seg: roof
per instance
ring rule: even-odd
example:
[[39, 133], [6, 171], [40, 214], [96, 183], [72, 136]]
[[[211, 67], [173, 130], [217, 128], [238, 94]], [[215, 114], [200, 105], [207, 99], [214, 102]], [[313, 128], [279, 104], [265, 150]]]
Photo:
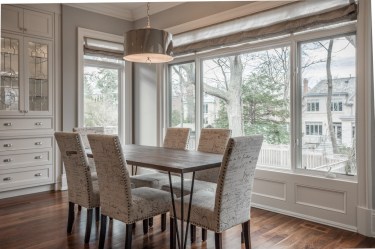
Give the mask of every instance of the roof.
[[[350, 99], [355, 96], [356, 86], [356, 78], [354, 77], [349, 77], [345, 78], [340, 78], [334, 79], [332, 80], [333, 90], [332, 95], [347, 95]], [[318, 83], [303, 96], [307, 97], [322, 96], [326, 96], [328, 91], [327, 80], [323, 80]]]

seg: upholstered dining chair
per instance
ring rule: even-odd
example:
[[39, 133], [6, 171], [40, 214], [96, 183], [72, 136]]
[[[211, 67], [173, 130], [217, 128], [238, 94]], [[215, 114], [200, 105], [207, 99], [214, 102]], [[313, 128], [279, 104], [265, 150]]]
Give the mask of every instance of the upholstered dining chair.
[[[197, 150], [203, 152], [219, 154], [224, 154], [228, 141], [231, 136], [231, 129], [209, 128], [202, 128], [200, 136]], [[216, 182], [217, 182], [220, 169], [215, 167], [214, 169], [210, 169], [196, 172], [195, 175], [194, 187], [193, 191], [195, 192], [205, 190], [215, 192], [216, 188]], [[192, 179], [184, 179], [184, 189], [183, 191], [184, 195], [190, 195]], [[181, 189], [181, 185], [180, 181], [177, 181], [172, 184], [173, 192], [176, 196], [180, 197]], [[190, 227], [191, 242], [195, 242], [196, 238], [196, 228], [193, 224]], [[207, 237], [207, 231], [202, 227], [202, 238], [204, 242]], [[170, 184], [164, 184], [161, 189], [170, 192]]]
[[[188, 149], [189, 138], [190, 134], [190, 128], [167, 128], [166, 133], [163, 144], [163, 148], [169, 148], [173, 149], [184, 150]], [[140, 175], [136, 175], [131, 177], [131, 181], [135, 186], [135, 188], [142, 187], [149, 187], [153, 188], [160, 189], [162, 185], [169, 183], [169, 179], [167, 174], [163, 172], [154, 172]], [[173, 179], [177, 180], [179, 178], [173, 177]]]
[[[104, 127], [74, 127], [72, 132], [76, 132], [80, 134], [83, 145], [85, 149], [90, 149], [90, 145], [88, 140], [87, 138], [87, 134], [104, 134]], [[95, 164], [93, 158], [88, 158], [88, 161], [90, 169], [92, 173], [92, 179], [97, 179]], [[78, 206], [78, 210], [81, 211], [81, 206]]]
[[[151, 217], [161, 214], [165, 214], [169, 211], [169, 207], [171, 203], [170, 193], [161, 190], [145, 187], [131, 189], [130, 177], [127, 168], [126, 160], [118, 137], [111, 135], [106, 135], [88, 134], [88, 137], [97, 169], [100, 192], [101, 218], [101, 223], [99, 245], [99, 249], [104, 247], [106, 233], [107, 217], [119, 220], [126, 224], [126, 229], [125, 248], [130, 249], [132, 242], [132, 231], [134, 223], [141, 220], [146, 221]], [[147, 233], [149, 227], [144, 225], [144, 233]], [[166, 230], [166, 224], [163, 224], [162, 231]]]
[[[191, 224], [210, 230], [215, 232], [215, 248], [218, 249], [222, 248], [222, 232], [237, 225], [242, 224], [246, 249], [251, 248], [250, 235], [250, 213], [252, 189], [256, 165], [264, 136], [258, 135], [250, 136], [230, 138], [226, 147], [222, 162], [215, 192], [204, 190], [194, 193], [191, 206], [190, 219]], [[175, 200], [176, 217], [173, 217], [173, 213], [171, 210], [171, 242], [176, 233], [174, 218], [187, 220], [189, 201], [190, 198], [184, 198], [184, 210], [183, 218], [180, 209], [180, 199]]]
[[[166, 133], [163, 144], [163, 147], [173, 149], [184, 150], [188, 149], [188, 146], [190, 134], [190, 128], [167, 128]], [[155, 172], [139, 175], [135, 175], [130, 177], [132, 183], [134, 184], [135, 188], [142, 187], [147, 187], [159, 189], [164, 185], [169, 184], [169, 178], [167, 173], [161, 172]], [[177, 182], [180, 178], [177, 176], [171, 175], [172, 182]], [[148, 222], [150, 227], [154, 226], [153, 225], [153, 218], [150, 218]], [[163, 219], [166, 219], [164, 215], [162, 218]], [[167, 221], [163, 220], [162, 223]]]
[[63, 160], [66, 172], [68, 189], [69, 208], [68, 219], [67, 232], [71, 233], [74, 221], [74, 208], [75, 204], [87, 208], [87, 215], [85, 239], [84, 238], [85, 244], [89, 242], [91, 231], [93, 209], [96, 208], [96, 220], [99, 221], [99, 214], [100, 202], [98, 182], [97, 180], [93, 180], [87, 158], [84, 146], [80, 136], [78, 133], [66, 132], [55, 132], [55, 137], [61, 153], [62, 160]]

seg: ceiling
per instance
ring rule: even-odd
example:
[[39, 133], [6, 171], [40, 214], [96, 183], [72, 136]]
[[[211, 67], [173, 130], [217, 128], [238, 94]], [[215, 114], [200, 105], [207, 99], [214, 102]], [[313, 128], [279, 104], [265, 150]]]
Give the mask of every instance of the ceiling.
[[[143, 18], [147, 16], [147, 2], [118, 2], [114, 3], [77, 3], [65, 4], [73, 7], [82, 9], [98, 13], [115, 17], [129, 21], [134, 21]], [[176, 6], [184, 2], [160, 2], [154, 3], [150, 2], [150, 15], [157, 13]]]

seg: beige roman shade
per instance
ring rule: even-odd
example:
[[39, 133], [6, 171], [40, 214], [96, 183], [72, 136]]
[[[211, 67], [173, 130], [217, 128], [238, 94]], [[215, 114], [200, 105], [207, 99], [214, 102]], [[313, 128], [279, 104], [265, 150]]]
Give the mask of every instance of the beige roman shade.
[[84, 54], [86, 55], [90, 55], [103, 57], [119, 59], [123, 60], [124, 48], [123, 44], [122, 43], [118, 43], [96, 39], [84, 37]]
[[180, 55], [199, 52], [212, 49], [273, 37], [290, 34], [307, 29], [316, 28], [329, 24], [333, 24], [357, 19], [357, 4], [351, 0], [316, 0], [312, 1], [303, 1], [290, 4], [263, 12], [214, 25], [183, 33], [174, 35], [174, 55]]

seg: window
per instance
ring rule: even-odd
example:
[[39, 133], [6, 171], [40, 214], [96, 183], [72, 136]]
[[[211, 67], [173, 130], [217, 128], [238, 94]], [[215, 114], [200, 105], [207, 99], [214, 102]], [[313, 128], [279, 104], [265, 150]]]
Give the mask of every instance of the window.
[[334, 101], [336, 102], [331, 102], [331, 111], [343, 111], [343, 106], [341, 101]]
[[[311, 170], [324, 171], [331, 169], [332, 172], [344, 174], [356, 174], [355, 153], [355, 148], [353, 123], [355, 123], [356, 74], [356, 49], [355, 44], [356, 36], [351, 34], [346, 34], [334, 37], [328, 37], [316, 40], [303, 42], [299, 43], [299, 48], [298, 53], [300, 57], [299, 65], [301, 73], [300, 78], [301, 83], [300, 87], [302, 94], [302, 99], [306, 100], [310, 98], [319, 99], [321, 104], [320, 113], [312, 113], [307, 106], [307, 111], [301, 110], [301, 122], [305, 124], [305, 134], [302, 134], [302, 143], [300, 151], [301, 163], [298, 167]], [[343, 102], [350, 103], [343, 106]]]
[[78, 59], [78, 111], [78, 122], [77, 126], [81, 127], [88, 126], [101, 126], [105, 128], [105, 132], [109, 134], [117, 134], [122, 143], [132, 143], [132, 121], [131, 80], [131, 74], [125, 74], [125, 70], [130, 71], [130, 65], [124, 62], [123, 58], [123, 37], [111, 34], [82, 28], [78, 27], [78, 43], [77, 47]]
[[102, 57], [84, 55], [84, 73], [83, 90], [84, 94], [83, 103], [84, 107], [83, 120], [83, 126], [90, 127], [101, 126], [105, 128], [105, 133], [112, 134], [118, 134], [119, 122], [119, 84], [123, 82], [124, 66], [124, 62], [120, 60], [104, 58]]
[[319, 111], [319, 102], [317, 101], [308, 101], [307, 106], [307, 111], [311, 112], [318, 111]]
[[289, 91], [290, 87], [289, 73], [290, 63], [289, 57], [290, 47], [280, 47], [254, 52], [247, 52], [202, 60], [202, 85], [205, 101], [209, 101], [208, 116], [208, 123], [204, 127], [227, 128], [232, 129], [232, 137], [256, 134], [264, 134], [264, 139], [261, 154], [258, 164], [264, 167], [290, 169], [290, 133], [288, 129], [290, 121], [290, 115], [289, 111], [290, 101]]
[[306, 135], [322, 135], [322, 123], [316, 123], [306, 122]]
[[169, 127], [183, 127], [190, 128], [191, 132], [189, 142], [189, 149], [195, 149], [195, 129], [196, 119], [195, 92], [195, 62], [187, 62], [189, 63], [175, 64], [169, 66], [169, 82], [170, 90], [169, 109]]
[[[356, 35], [336, 31], [337, 36], [327, 37], [326, 32], [310, 31], [309, 35], [299, 34], [292, 37], [280, 38], [283, 45], [275, 46], [273, 40], [212, 51], [188, 57], [195, 59], [198, 74], [190, 77], [199, 79], [193, 86], [190, 102], [199, 105], [196, 109], [195, 124], [198, 130], [204, 127], [232, 129], [232, 137], [256, 134], [262, 134], [264, 139], [257, 166], [266, 168], [298, 171], [302, 169], [319, 175], [319, 171], [326, 172], [330, 169], [335, 174], [356, 175], [355, 142], [355, 126], [356, 84], [356, 50], [355, 45]], [[178, 58], [180, 64], [170, 64], [168, 73], [173, 74], [179, 66], [190, 63]], [[181, 77], [171, 76], [170, 88], [175, 86]], [[291, 81], [291, 72], [296, 72], [297, 77]], [[291, 146], [291, 139], [295, 138], [295, 145]], [[177, 105], [173, 104], [169, 107], [173, 110]], [[295, 111], [292, 115], [295, 119], [291, 120], [291, 110]], [[175, 93], [171, 93], [171, 98], [175, 98]], [[169, 118], [174, 119], [172, 111]]]
[[342, 134], [342, 124], [340, 123], [333, 123], [334, 132], [335, 136], [339, 143], [340, 142], [341, 144]]

